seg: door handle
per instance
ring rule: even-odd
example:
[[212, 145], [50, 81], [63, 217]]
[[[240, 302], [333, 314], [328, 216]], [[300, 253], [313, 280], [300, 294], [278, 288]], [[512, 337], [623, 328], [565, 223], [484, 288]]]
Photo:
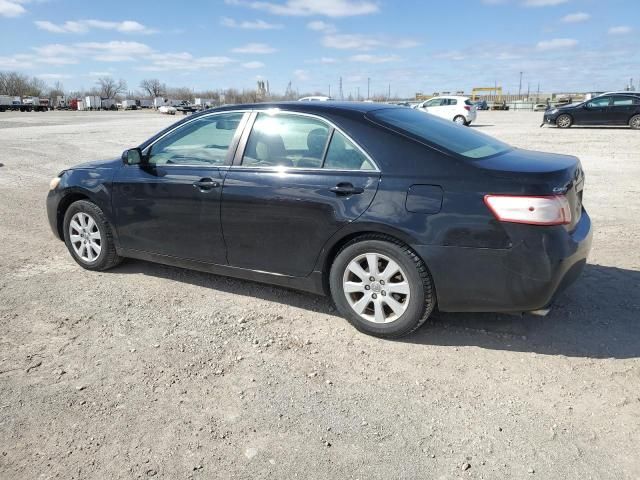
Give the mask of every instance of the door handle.
[[360, 194], [364, 192], [363, 188], [353, 186], [351, 183], [340, 183], [333, 187], [329, 190], [339, 196], [346, 196], [356, 194]]
[[201, 191], [208, 190], [219, 187], [220, 186], [219, 182], [216, 181], [211, 178], [204, 178], [200, 180], [193, 183], [194, 188], [197, 188], [201, 190]]

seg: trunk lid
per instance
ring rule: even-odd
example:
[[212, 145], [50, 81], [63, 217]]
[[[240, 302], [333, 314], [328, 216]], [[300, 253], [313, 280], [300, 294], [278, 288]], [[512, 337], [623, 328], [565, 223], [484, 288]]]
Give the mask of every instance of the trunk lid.
[[584, 173], [579, 159], [574, 156], [555, 154], [518, 149], [514, 149], [502, 154], [474, 161], [472, 165], [483, 170], [488, 175], [494, 178], [498, 182], [492, 182], [490, 188], [496, 187], [496, 191], [490, 191], [485, 193], [524, 195], [565, 195], [571, 208], [571, 223], [566, 226], [569, 230], [573, 229], [580, 219], [582, 211], [582, 199], [584, 184]]

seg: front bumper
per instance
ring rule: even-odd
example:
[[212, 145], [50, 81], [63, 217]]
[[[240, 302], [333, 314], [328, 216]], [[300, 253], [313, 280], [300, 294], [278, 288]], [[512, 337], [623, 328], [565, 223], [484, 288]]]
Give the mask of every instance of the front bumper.
[[555, 125], [557, 117], [558, 117], [559, 113], [551, 114], [547, 112], [545, 112], [543, 116], [543, 124], [551, 124]]
[[47, 196], [46, 203], [47, 216], [50, 227], [56, 237], [60, 240], [62, 240], [58, 226], [58, 208], [62, 197], [61, 193], [58, 188], [54, 189], [55, 190], [50, 190]]
[[413, 246], [426, 263], [432, 274], [436, 289], [439, 310], [454, 312], [523, 312], [541, 309], [548, 306], [555, 296], [578, 278], [585, 265], [591, 247], [592, 237], [591, 221], [585, 210], [572, 233], [562, 227], [544, 227], [513, 225], [516, 240], [510, 249], [473, 248], [449, 246]]

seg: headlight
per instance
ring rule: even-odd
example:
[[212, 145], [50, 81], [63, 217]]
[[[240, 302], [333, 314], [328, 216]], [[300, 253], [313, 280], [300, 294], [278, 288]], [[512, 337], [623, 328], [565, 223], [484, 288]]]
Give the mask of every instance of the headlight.
[[60, 177], [56, 177], [52, 179], [51, 180], [49, 186], [50, 190], [55, 190], [59, 184], [61, 180], [61, 178]]

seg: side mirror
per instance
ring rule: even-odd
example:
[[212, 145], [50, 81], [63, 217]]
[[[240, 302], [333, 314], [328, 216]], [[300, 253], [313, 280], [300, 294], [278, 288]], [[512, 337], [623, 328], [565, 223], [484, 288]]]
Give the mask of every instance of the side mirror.
[[132, 149], [125, 150], [122, 155], [122, 160], [124, 164], [129, 165], [138, 165], [142, 163], [142, 151], [138, 148], [130, 148]]

